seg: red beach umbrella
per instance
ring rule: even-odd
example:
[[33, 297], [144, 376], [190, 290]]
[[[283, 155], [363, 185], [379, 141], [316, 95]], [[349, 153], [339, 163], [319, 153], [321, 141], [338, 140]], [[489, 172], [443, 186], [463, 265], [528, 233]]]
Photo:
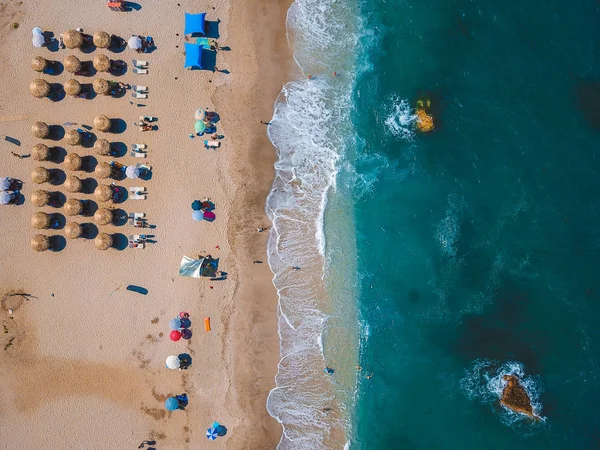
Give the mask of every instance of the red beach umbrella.
[[181, 338], [181, 332], [178, 330], [172, 330], [170, 334], [170, 339], [175, 342], [180, 340]]

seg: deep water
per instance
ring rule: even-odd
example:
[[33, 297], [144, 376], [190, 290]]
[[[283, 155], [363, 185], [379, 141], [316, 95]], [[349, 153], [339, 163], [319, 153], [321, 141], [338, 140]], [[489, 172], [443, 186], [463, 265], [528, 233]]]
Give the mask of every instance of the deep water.
[[[361, 368], [352, 449], [514, 449], [600, 449], [600, 278], [598, 274], [600, 258], [600, 3], [589, 0], [558, 1], [362, 0], [361, 13], [365, 35], [359, 50], [363, 67], [371, 67], [357, 75], [353, 120], [360, 137], [356, 155], [348, 158], [353, 168], [338, 173], [338, 185], [349, 187], [355, 199], [356, 240], [360, 281]], [[534, 423], [504, 411], [498, 404], [500, 374], [512, 371], [521, 373], [544, 421]], [[427, 135], [414, 134], [411, 109], [423, 95], [431, 100], [437, 130]]]

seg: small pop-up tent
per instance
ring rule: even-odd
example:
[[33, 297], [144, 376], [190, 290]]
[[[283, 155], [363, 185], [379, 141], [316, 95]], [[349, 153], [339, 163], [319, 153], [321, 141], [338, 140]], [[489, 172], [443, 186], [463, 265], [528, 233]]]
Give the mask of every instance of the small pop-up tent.
[[201, 59], [202, 55], [202, 47], [194, 44], [185, 43], [185, 50], [186, 54], [184, 68], [192, 68], [196, 67], [197, 68], [202, 69]]
[[206, 13], [196, 14], [185, 13], [185, 25], [184, 34], [195, 34], [199, 33], [203, 35], [205, 34], [205, 19]]
[[215, 259], [207, 257], [202, 257], [199, 259], [193, 259], [183, 255], [180, 265], [180, 276], [185, 276], [197, 278], [204, 277], [215, 277], [218, 270], [218, 259]]

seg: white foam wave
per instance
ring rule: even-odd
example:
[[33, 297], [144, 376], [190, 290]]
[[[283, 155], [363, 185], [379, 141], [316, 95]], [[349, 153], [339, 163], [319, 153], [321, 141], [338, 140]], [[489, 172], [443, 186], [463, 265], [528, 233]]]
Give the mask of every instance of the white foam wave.
[[412, 141], [415, 136], [415, 124], [417, 117], [415, 114], [408, 101], [397, 96], [393, 96], [390, 100], [391, 105], [388, 109], [387, 116], [384, 122], [387, 127], [388, 131], [397, 137], [407, 141]]

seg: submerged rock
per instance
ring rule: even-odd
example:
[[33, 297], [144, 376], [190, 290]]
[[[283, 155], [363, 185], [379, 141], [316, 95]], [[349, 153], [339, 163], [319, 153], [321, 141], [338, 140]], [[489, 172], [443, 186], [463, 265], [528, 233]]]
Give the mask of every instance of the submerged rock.
[[427, 111], [431, 105], [430, 101], [427, 99], [425, 100], [421, 99], [417, 101], [416, 112], [417, 119], [416, 122], [417, 129], [421, 132], [428, 132], [434, 130], [434, 123], [433, 118]]
[[533, 409], [530, 398], [525, 389], [516, 375], [504, 375], [502, 380], [508, 381], [507, 385], [503, 388], [502, 396], [500, 401], [503, 406], [517, 413], [524, 414], [534, 420], [540, 420], [539, 416], [536, 415]]

